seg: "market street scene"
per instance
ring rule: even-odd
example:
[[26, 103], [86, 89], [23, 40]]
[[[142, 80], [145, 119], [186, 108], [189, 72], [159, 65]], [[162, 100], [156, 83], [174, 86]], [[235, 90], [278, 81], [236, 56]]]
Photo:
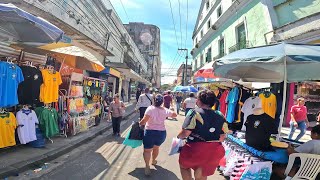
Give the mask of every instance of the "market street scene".
[[0, 0], [0, 180], [207, 180], [320, 180], [320, 0], [98, 0]]

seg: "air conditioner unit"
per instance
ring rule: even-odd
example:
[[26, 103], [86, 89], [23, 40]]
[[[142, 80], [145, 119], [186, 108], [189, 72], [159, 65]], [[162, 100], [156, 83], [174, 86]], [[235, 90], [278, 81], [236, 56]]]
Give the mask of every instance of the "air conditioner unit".
[[212, 25], [211, 28], [214, 30], [216, 30], [216, 26]]
[[199, 48], [199, 43], [198, 43], [194, 46], [197, 48]]

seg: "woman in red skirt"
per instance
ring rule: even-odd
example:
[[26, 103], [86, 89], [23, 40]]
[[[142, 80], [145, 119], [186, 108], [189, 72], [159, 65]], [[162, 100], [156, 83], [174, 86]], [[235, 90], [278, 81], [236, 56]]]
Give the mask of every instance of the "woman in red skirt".
[[225, 151], [221, 143], [224, 139], [225, 135], [228, 131], [228, 126], [223, 115], [218, 111], [211, 110], [216, 103], [217, 99], [215, 95], [212, 91], [202, 91], [198, 93], [197, 104], [198, 108], [191, 110], [193, 112], [188, 114], [183, 125], [182, 130], [177, 137], [182, 139], [187, 138], [187, 142], [185, 146], [182, 147], [180, 154], [179, 161], [182, 177], [185, 180], [191, 180], [192, 176], [191, 169], [195, 170], [194, 171], [194, 176], [196, 180], [205, 180], [209, 176], [214, 174], [219, 162], [225, 155]]

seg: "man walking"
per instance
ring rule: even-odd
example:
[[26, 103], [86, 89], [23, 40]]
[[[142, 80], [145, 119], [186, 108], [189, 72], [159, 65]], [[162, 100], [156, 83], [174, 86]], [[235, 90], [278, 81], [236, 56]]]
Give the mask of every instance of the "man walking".
[[136, 106], [136, 110], [139, 110], [140, 114], [140, 118], [141, 120], [144, 116], [146, 109], [153, 104], [153, 97], [150, 93], [148, 88], [147, 87], [144, 91], [144, 92], [145, 93], [140, 95]]

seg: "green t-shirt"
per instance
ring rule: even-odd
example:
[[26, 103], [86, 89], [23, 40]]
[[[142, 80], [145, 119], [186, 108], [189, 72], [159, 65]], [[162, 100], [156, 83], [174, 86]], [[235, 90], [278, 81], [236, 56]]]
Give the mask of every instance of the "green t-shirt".
[[53, 108], [49, 109], [42, 107], [40, 107], [35, 109], [35, 111], [38, 117], [39, 122], [39, 126], [42, 132], [44, 133], [45, 137], [49, 138], [59, 134], [58, 121], [58, 115], [57, 111]]

